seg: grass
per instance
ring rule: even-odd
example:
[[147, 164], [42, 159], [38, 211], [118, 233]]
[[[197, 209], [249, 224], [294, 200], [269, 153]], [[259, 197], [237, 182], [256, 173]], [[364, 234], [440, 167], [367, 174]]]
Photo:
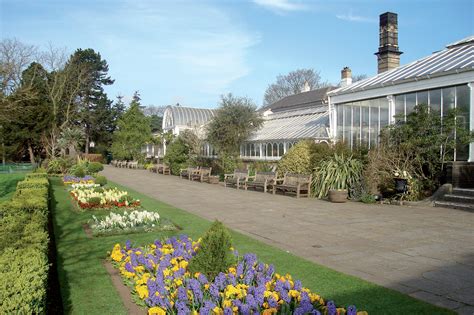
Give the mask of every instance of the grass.
[[[199, 238], [212, 223], [204, 219], [136, 192], [124, 186], [116, 185], [120, 188], [127, 189], [132, 196], [141, 200], [143, 207], [149, 210], [157, 210], [162, 217], [168, 218], [181, 227], [182, 231], [147, 233], [107, 236], [88, 240], [81, 226], [90, 218], [92, 213], [85, 212], [81, 213], [75, 212], [70, 198], [58, 179], [52, 179], [54, 189], [53, 210], [52, 208], [58, 256], [58, 270], [65, 313], [71, 314], [127, 314], [102, 263], [115, 243], [123, 243], [129, 239], [136, 245], [143, 245], [157, 239], [183, 233], [195, 238]], [[316, 264], [233, 231], [231, 231], [235, 247], [242, 253], [255, 252], [261, 261], [274, 264], [278, 273], [291, 273], [294, 278], [302, 280], [303, 284], [326, 299], [333, 299], [338, 306], [356, 305], [359, 310], [365, 310], [372, 314], [455, 314], [452, 312], [415, 299], [400, 293], [330, 269]]]
[[25, 175], [26, 174], [0, 174], [0, 201], [6, 201], [10, 199], [15, 191], [17, 183], [18, 182], [24, 179]]

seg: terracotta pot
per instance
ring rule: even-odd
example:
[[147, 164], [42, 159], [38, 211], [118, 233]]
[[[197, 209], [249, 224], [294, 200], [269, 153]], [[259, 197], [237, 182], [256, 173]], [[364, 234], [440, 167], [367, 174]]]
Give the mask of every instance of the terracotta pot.
[[348, 195], [348, 191], [346, 190], [329, 190], [329, 200], [334, 203], [343, 203], [347, 201]]

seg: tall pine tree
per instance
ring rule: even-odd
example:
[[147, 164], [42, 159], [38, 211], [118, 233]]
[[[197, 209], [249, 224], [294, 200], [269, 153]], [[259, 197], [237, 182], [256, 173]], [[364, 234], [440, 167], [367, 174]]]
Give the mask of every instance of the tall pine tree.
[[138, 92], [135, 93], [128, 109], [117, 122], [117, 129], [113, 136], [113, 142], [111, 150], [114, 158], [122, 160], [126, 159], [129, 160], [131, 159], [136, 160], [140, 159], [142, 156], [141, 150], [143, 145], [147, 142], [151, 140], [151, 131], [149, 118], [144, 115], [140, 107], [140, 98]]
[[100, 53], [90, 49], [77, 49], [71, 58], [71, 62], [87, 70], [87, 78], [84, 85], [79, 94], [80, 101], [79, 116], [79, 122], [84, 131], [85, 137], [85, 153], [89, 153], [89, 144], [93, 141], [100, 145], [108, 147], [110, 144], [110, 132], [113, 132], [115, 120], [113, 106], [113, 102], [108, 99], [107, 95], [104, 91], [104, 86], [113, 84], [115, 82], [108, 75], [109, 68], [106, 60], [102, 59]]

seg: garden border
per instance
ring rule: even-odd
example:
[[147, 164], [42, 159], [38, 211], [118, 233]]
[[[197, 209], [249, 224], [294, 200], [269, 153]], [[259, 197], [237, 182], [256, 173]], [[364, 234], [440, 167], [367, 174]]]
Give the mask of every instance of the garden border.
[[118, 269], [114, 268], [110, 261], [104, 260], [102, 263], [104, 267], [109, 275], [113, 285], [118, 293], [122, 302], [127, 310], [129, 315], [143, 315], [147, 314], [147, 310], [143, 309], [134, 302], [132, 298], [132, 293], [129, 287], [126, 286], [123, 282]]

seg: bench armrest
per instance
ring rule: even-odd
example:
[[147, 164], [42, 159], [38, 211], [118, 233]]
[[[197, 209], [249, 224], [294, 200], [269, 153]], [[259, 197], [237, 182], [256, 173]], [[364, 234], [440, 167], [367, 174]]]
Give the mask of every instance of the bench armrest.
[[234, 175], [234, 174], [224, 174], [224, 179], [225, 179], [232, 177], [233, 179]]
[[276, 178], [275, 181], [275, 183], [282, 182], [284, 181], [284, 178]]

